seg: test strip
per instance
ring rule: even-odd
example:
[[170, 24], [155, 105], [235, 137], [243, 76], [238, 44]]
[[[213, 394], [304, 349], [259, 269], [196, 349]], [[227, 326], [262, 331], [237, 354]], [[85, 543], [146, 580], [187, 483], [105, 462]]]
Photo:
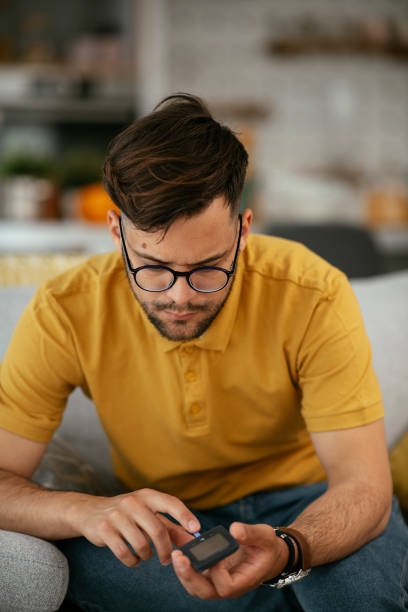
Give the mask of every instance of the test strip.
[[196, 538], [201, 536], [201, 533], [199, 532], [194, 532], [193, 534]]

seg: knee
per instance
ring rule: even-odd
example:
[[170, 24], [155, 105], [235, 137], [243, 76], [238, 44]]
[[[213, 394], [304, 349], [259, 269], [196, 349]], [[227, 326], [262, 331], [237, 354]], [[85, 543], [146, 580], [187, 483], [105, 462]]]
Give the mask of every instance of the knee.
[[68, 563], [64, 555], [51, 543], [29, 535], [0, 530], [0, 569], [1, 599], [1, 609], [10, 612], [21, 612], [37, 610], [44, 612], [53, 612], [60, 607], [67, 591], [69, 574], [68, 569]]
[[[318, 612], [325, 612], [329, 610], [333, 612], [360, 612], [364, 610], [400, 610], [399, 603], [403, 597], [403, 590], [401, 585], [397, 568], [394, 574], [390, 573], [388, 576], [372, 567], [367, 570], [367, 566], [362, 566], [356, 571], [342, 571], [341, 563], [335, 563], [313, 569], [309, 577], [293, 586], [296, 596], [303, 609]], [[347, 565], [345, 561], [343, 569], [347, 570]]]

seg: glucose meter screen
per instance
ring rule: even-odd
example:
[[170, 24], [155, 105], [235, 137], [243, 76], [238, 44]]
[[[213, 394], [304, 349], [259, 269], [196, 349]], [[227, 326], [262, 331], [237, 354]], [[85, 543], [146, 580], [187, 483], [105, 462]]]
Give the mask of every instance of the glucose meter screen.
[[207, 540], [203, 542], [199, 543], [189, 551], [195, 556], [197, 560], [201, 561], [216, 553], [217, 553], [225, 549], [229, 544], [228, 540], [223, 536], [218, 533], [213, 536]]

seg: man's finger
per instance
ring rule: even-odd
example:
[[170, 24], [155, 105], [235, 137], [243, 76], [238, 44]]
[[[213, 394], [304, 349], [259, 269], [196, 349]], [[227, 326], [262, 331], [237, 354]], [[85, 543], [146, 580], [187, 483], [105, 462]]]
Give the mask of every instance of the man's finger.
[[113, 530], [108, 529], [110, 530], [106, 530], [104, 539], [106, 545], [112, 552], [122, 563], [128, 567], [134, 567], [140, 564], [140, 560], [131, 550], [124, 540]]
[[124, 540], [128, 543], [139, 558], [145, 561], [152, 557], [153, 552], [149, 542], [149, 538], [147, 534], [125, 515], [119, 513], [114, 524], [117, 530]]
[[135, 523], [137, 520], [137, 526], [144, 531], [152, 542], [156, 550], [159, 559], [161, 563], [166, 564], [170, 561], [170, 557], [173, 547], [167, 529], [157, 515], [152, 513], [150, 509], [144, 505], [140, 505], [134, 515]]
[[153, 490], [147, 489], [138, 492], [142, 497], [149, 508], [155, 513], [159, 512], [170, 515], [175, 519], [188, 531], [192, 533], [200, 530], [201, 526], [198, 520], [195, 516], [185, 505], [182, 501], [175, 497], [170, 495]]
[[198, 572], [193, 568], [189, 559], [180, 551], [173, 551], [172, 556], [173, 566], [176, 574], [183, 586], [192, 595], [204, 599], [220, 599], [219, 595], [209, 578]]
[[175, 546], [179, 547], [194, 539], [194, 537], [182, 527], [179, 525], [177, 525], [161, 514], [157, 514], [157, 517], [163, 522], [167, 529], [171, 540]]

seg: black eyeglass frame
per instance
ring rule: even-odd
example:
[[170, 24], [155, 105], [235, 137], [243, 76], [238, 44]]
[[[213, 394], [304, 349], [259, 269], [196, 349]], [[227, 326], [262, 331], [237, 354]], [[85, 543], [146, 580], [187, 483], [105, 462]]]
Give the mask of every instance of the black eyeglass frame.
[[[234, 274], [239, 251], [240, 242], [242, 230], [242, 215], [239, 213], [239, 228], [237, 245], [233, 261], [230, 270], [221, 267], [211, 266], [204, 266], [196, 268], [186, 272], [182, 272], [176, 271], [167, 266], [153, 264], [140, 266], [136, 268], [132, 267], [126, 246], [122, 225], [121, 216], [119, 216], [119, 230], [127, 265], [132, 275], [137, 286], [144, 291], [153, 292], [161, 292], [166, 291], [172, 287], [176, 282], [178, 277], [185, 277], [190, 287], [194, 290], [200, 293], [211, 293], [220, 291], [229, 283], [230, 279]], [[163, 269], [173, 273], [173, 280], [165, 289], [147, 289], [139, 284], [137, 280], [137, 273], [143, 269]], [[202, 290], [195, 288], [190, 279], [191, 274], [204, 270], [209, 270], [222, 271], [226, 276], [226, 280], [224, 284], [217, 289], [211, 290]]]

